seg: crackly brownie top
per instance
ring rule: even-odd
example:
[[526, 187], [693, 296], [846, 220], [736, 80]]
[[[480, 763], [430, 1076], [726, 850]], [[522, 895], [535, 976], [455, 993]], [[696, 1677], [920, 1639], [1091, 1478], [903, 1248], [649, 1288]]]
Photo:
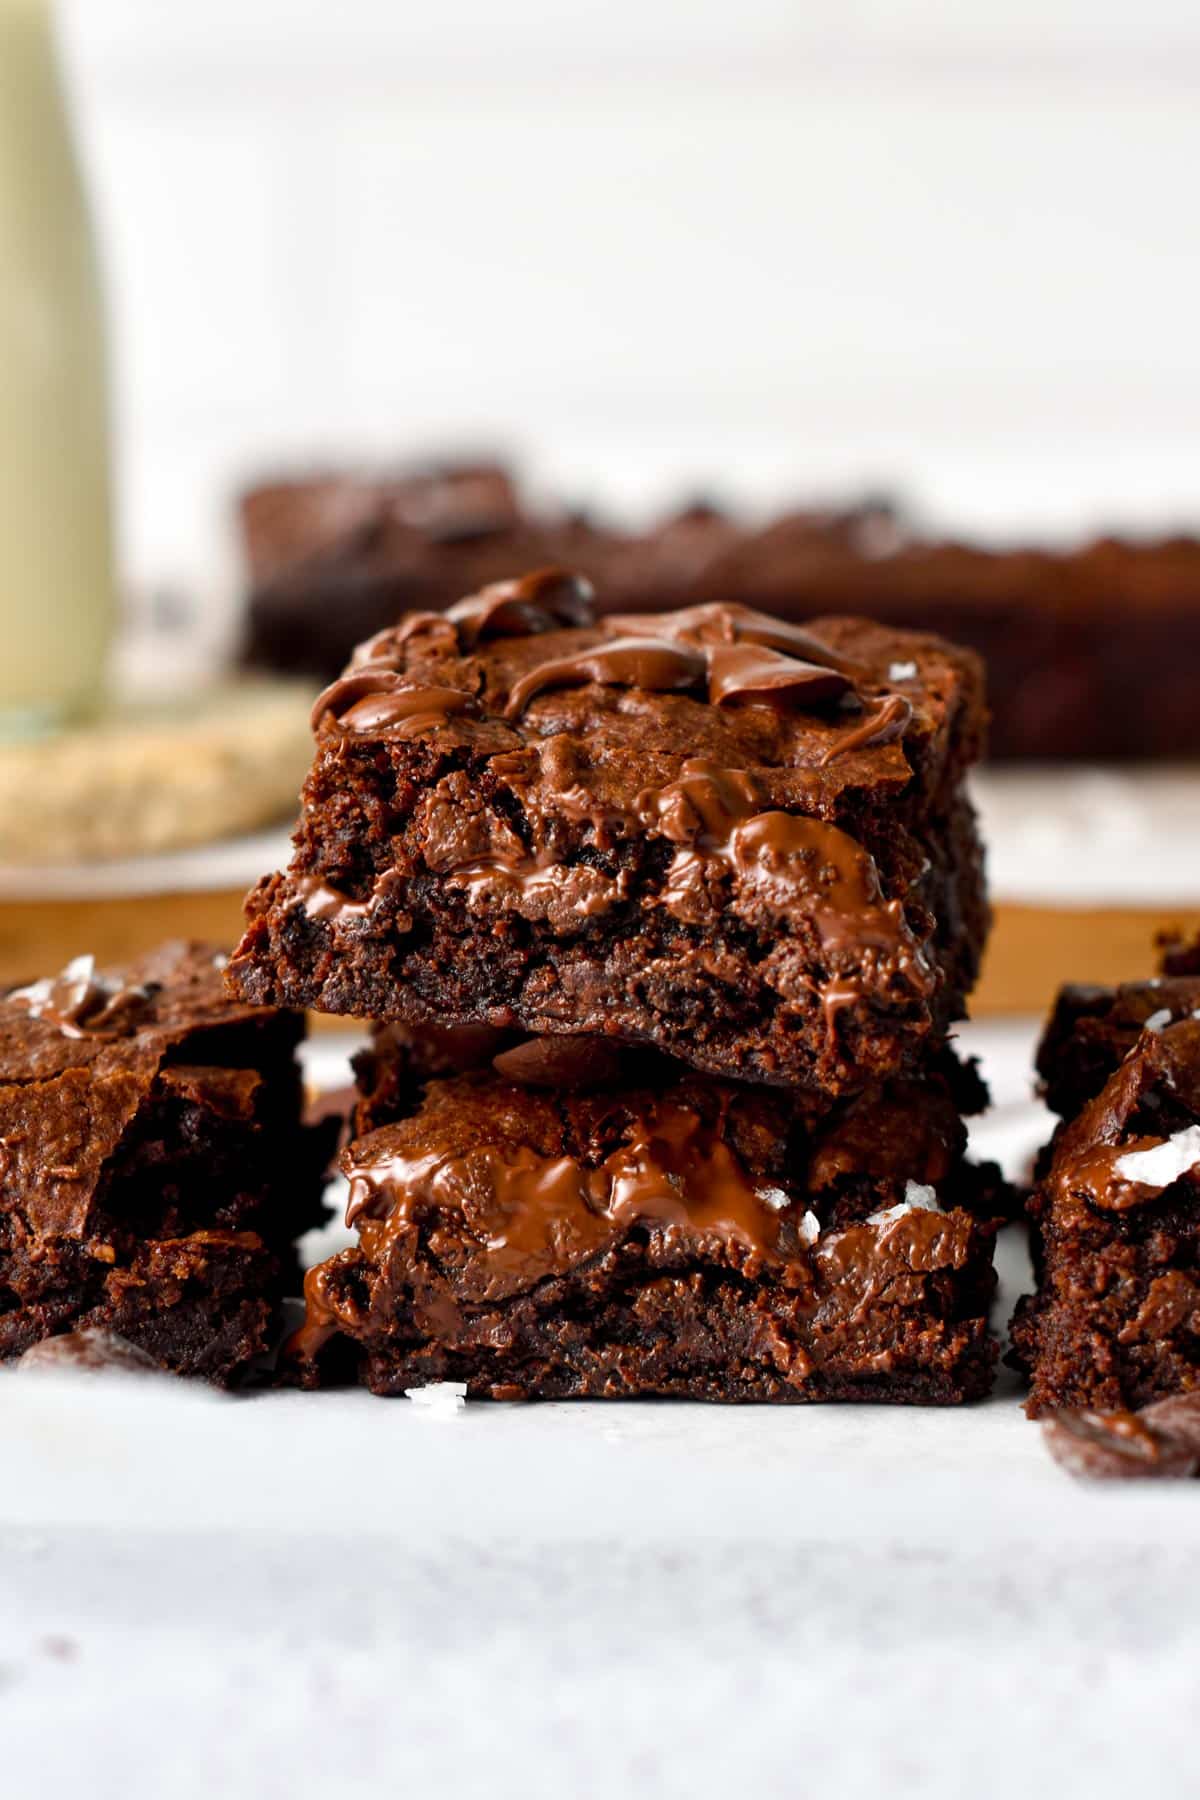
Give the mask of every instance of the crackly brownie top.
[[345, 674], [322, 693], [313, 711], [320, 741], [436, 737], [442, 751], [465, 747], [486, 755], [511, 758], [514, 776], [534, 776], [548, 809], [577, 815], [638, 812], [638, 795], [655, 791], [660, 815], [684, 803], [662, 790], [685, 774], [722, 788], [715, 803], [748, 816], [766, 801], [819, 815], [831, 811], [847, 788], [901, 789], [918, 769], [931, 778], [941, 765], [950, 719], [972, 722], [958, 751], [965, 761], [978, 753], [982, 722], [981, 679], [975, 658], [934, 638], [851, 619], [819, 619], [802, 627], [729, 603], [651, 614], [612, 614], [594, 621], [589, 584], [560, 570], [548, 570], [498, 584], [442, 613], [413, 613], [360, 647]]
[[[227, 996], [223, 983], [225, 954], [203, 944], [172, 940], [120, 969], [98, 970], [93, 957], [81, 954], [58, 974], [9, 991], [0, 998], [0, 1083], [23, 1083], [50, 1080], [71, 1069], [92, 1069], [101, 1077], [121, 1071], [154, 1067], [167, 1053], [195, 1035], [223, 1031], [238, 1025], [282, 1024], [287, 1015], [243, 1005]], [[289, 1021], [298, 1040], [301, 1022]]]
[[1062, 1118], [1070, 1118], [1095, 1097], [1147, 1033], [1152, 1038], [1174, 1023], [1200, 1016], [1200, 975], [1177, 974], [1114, 986], [1068, 984], [1059, 993], [1038, 1049], [1036, 1063], [1047, 1105]]

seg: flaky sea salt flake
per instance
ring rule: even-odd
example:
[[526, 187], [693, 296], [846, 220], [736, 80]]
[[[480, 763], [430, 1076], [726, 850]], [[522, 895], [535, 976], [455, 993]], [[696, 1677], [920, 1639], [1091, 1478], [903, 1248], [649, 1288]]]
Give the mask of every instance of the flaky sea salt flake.
[[406, 1397], [416, 1405], [438, 1416], [450, 1417], [465, 1409], [467, 1390], [467, 1384], [460, 1382], [436, 1382], [422, 1386], [405, 1389]]
[[1121, 1178], [1150, 1188], [1164, 1189], [1200, 1163], [1200, 1126], [1193, 1125], [1178, 1132], [1163, 1142], [1146, 1150], [1129, 1152], [1115, 1161], [1114, 1170]]

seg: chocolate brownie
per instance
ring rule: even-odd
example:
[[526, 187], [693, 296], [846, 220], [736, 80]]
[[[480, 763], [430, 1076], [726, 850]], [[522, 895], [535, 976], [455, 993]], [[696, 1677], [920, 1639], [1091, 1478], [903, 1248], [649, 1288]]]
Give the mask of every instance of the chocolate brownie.
[[1039, 1161], [1036, 1187], [1027, 1205], [1038, 1291], [1022, 1301], [1012, 1327], [1013, 1361], [1031, 1376], [1030, 1416], [1052, 1409], [1125, 1410], [1200, 1385], [1200, 976], [1179, 976], [1111, 989], [1074, 987], [1064, 990], [1054, 1010], [1037, 1059], [1047, 1100], [1063, 1119]]
[[689, 1072], [665, 1058], [599, 1041], [539, 1038], [501, 1048], [492, 1064], [426, 1082], [416, 1078], [411, 1042], [382, 1032], [361, 1067], [360, 1137], [342, 1154], [359, 1243], [308, 1272], [306, 1322], [289, 1347], [296, 1376], [306, 1386], [355, 1376], [383, 1395], [438, 1381], [465, 1382], [471, 1396], [501, 1398], [672, 1396], [719, 1401], [860, 1399], [949, 1403], [977, 1397], [989, 1388], [995, 1355], [986, 1320], [993, 1286], [991, 1176], [964, 1165], [960, 1105], [980, 1103], [978, 1081], [945, 1053], [920, 1080], [888, 1083], [839, 1103], [800, 1091], [745, 1087]]
[[227, 971], [232, 990], [245, 999], [380, 1019], [624, 1037], [653, 1044], [713, 1073], [840, 1092], [913, 1066], [964, 1008], [988, 924], [980, 847], [962, 777], [981, 749], [985, 702], [975, 659], [934, 639], [851, 620], [817, 620], [806, 630], [730, 606], [591, 622], [586, 584], [552, 570], [490, 589], [443, 615], [417, 613], [366, 645], [314, 708], [317, 748], [289, 872], [266, 878], [248, 898], [248, 930]]
[[207, 947], [172, 942], [120, 971], [100, 972], [83, 956], [57, 976], [8, 993], [0, 1002], [0, 1358], [15, 1357], [46, 1336], [96, 1327], [118, 1335], [172, 1369], [230, 1383], [272, 1342], [281, 1296], [300, 1286], [294, 1239], [321, 1219], [322, 1171], [329, 1131], [301, 1131], [302, 1088], [295, 1053], [304, 1023], [299, 1015], [239, 1005], [224, 995], [220, 956]]

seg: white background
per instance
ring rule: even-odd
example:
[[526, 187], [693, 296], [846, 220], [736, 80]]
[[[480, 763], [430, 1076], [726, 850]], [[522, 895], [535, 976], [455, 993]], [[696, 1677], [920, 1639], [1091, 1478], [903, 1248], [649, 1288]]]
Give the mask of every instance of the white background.
[[547, 482], [650, 505], [690, 480], [756, 498], [863, 481], [898, 485], [944, 519], [1002, 533], [1122, 520], [1153, 525], [1200, 514], [1200, 283], [1195, 224], [1200, 163], [1200, 10], [1183, 0], [995, 0], [468, 0], [430, 6], [383, 0], [72, 0], [64, 22], [110, 268], [117, 359], [123, 533], [128, 566], [140, 582], [219, 579], [227, 493], [245, 470], [322, 451], [391, 452], [462, 440], [515, 446]]

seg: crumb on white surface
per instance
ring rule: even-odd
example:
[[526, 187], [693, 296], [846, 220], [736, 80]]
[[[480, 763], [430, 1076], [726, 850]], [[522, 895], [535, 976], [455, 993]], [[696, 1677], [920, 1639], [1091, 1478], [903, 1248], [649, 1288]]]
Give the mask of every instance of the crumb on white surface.
[[802, 1242], [808, 1245], [815, 1243], [820, 1235], [820, 1223], [814, 1212], [807, 1210], [802, 1217], [798, 1234]]
[[406, 1397], [416, 1405], [442, 1416], [452, 1416], [465, 1408], [468, 1384], [459, 1382], [437, 1382], [405, 1390]]
[[870, 1224], [889, 1224], [915, 1211], [942, 1212], [934, 1187], [909, 1180], [906, 1184], [904, 1200], [892, 1207], [869, 1215], [866, 1222]]
[[1171, 1021], [1173, 1016], [1169, 1008], [1159, 1008], [1144, 1021], [1144, 1030], [1157, 1034], [1162, 1031]]
[[1124, 1179], [1149, 1187], [1161, 1189], [1167, 1187], [1200, 1162], [1200, 1127], [1193, 1124], [1159, 1144], [1143, 1151], [1132, 1151], [1117, 1159], [1114, 1165], [1115, 1172]]

